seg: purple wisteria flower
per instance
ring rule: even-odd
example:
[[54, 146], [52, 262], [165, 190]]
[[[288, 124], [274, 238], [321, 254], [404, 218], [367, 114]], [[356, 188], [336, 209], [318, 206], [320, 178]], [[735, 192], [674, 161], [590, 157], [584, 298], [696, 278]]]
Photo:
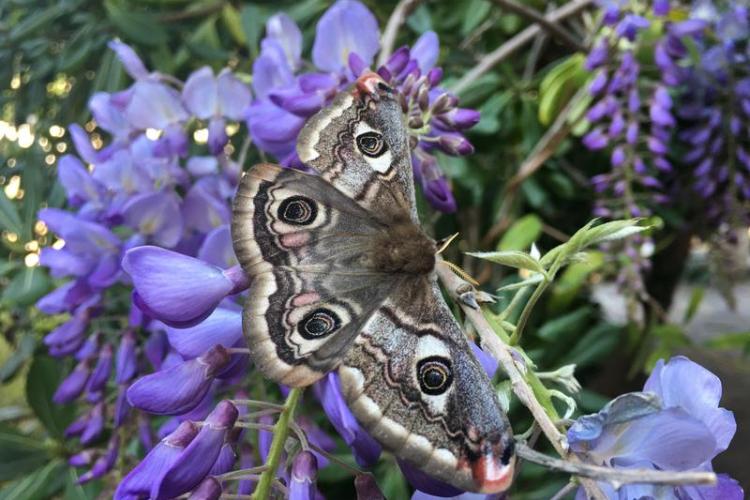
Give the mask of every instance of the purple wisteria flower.
[[[364, 5], [355, 0], [338, 0], [318, 21], [312, 52], [312, 62], [318, 71], [301, 73], [302, 39], [297, 25], [285, 14], [278, 14], [269, 18], [259, 57], [253, 63], [253, 88], [257, 97], [249, 109], [248, 126], [254, 139], [261, 149], [277, 157], [283, 165], [301, 167], [295, 151], [296, 139], [306, 119], [330, 102], [337, 93], [350, 84], [364, 71], [371, 67], [379, 50], [379, 31], [376, 19]], [[435, 66], [439, 52], [438, 37], [432, 32], [425, 32], [412, 47], [400, 47], [376, 70], [388, 83], [401, 92], [402, 104], [407, 115], [414, 152], [413, 157], [414, 174], [427, 199], [435, 208], [447, 212], [455, 211], [456, 205], [447, 180], [438, 167], [434, 154], [438, 151], [451, 155], [466, 155], [473, 152], [473, 147], [461, 133], [479, 122], [479, 113], [474, 110], [457, 108], [457, 98], [439, 87], [443, 71]]]
[[[118, 461], [122, 447], [114, 437], [103, 452], [94, 447], [110, 430], [117, 437], [121, 427], [134, 423], [131, 403], [162, 413], [194, 415], [206, 395], [215, 396], [231, 368], [241, 365], [242, 354], [230, 354], [224, 349], [242, 345], [238, 336], [229, 344], [195, 344], [185, 357], [172, 350], [145, 303], [137, 294], [132, 297], [121, 290], [132, 283], [121, 260], [128, 250], [148, 244], [173, 249], [176, 255], [214, 269], [196, 256], [215, 262], [226, 261], [226, 248], [232, 248], [228, 231], [220, 231], [228, 221], [228, 205], [239, 178], [239, 168], [223, 149], [229, 139], [226, 133], [227, 121], [241, 122], [251, 102], [251, 90], [228, 69], [215, 76], [205, 68], [194, 72], [180, 90], [173, 79], [149, 71], [131, 48], [119, 41], [109, 44], [135, 82], [122, 92], [94, 94], [88, 104], [100, 133], [111, 140], [97, 150], [83, 127], [71, 125], [69, 130], [78, 155], [64, 155], [58, 163], [58, 178], [67, 195], [70, 210], [47, 208], [39, 211], [39, 219], [65, 244], [44, 249], [39, 260], [62, 285], [37, 302], [40, 310], [49, 314], [69, 313], [69, 318], [43, 339], [54, 357], [74, 356], [76, 366], [57, 388], [53, 399], [60, 404], [80, 400], [82, 412], [64, 433], [89, 448], [71, 458], [73, 465], [89, 467], [80, 477], [81, 483], [102, 476]], [[192, 145], [202, 156], [186, 158], [194, 128], [208, 126], [208, 145]], [[233, 294], [232, 274], [219, 272], [218, 288]], [[149, 449], [151, 441], [147, 418], [138, 416], [143, 444]], [[136, 253], [131, 259], [146, 264], [154, 262], [145, 246], [145, 253]], [[131, 387], [132, 381], [149, 370], [149, 365], [162, 370], [142, 377]], [[99, 317], [117, 317], [128, 319], [121, 326]], [[165, 386], [171, 398], [153, 398]], [[191, 215], [198, 211], [204, 216], [197, 225]], [[202, 419], [210, 412], [212, 404], [203, 410]], [[157, 272], [150, 277], [160, 279]]]
[[[640, 468], [681, 471], [692, 470], [712, 471], [711, 460], [728, 447], [736, 429], [733, 413], [718, 406], [722, 391], [720, 379], [706, 369], [684, 357], [678, 356], [666, 363], [659, 361], [645, 385], [643, 393], [631, 393], [618, 397], [603, 408], [599, 413], [579, 418], [567, 432], [571, 450], [585, 460], [601, 465], [623, 468]], [[738, 483], [725, 475], [720, 475], [717, 486], [660, 486], [641, 484], [625, 485], [616, 491], [608, 484], [600, 484], [611, 499], [652, 498], [706, 499], [711, 498], [733, 500], [743, 498], [743, 492]], [[584, 498], [583, 492], [579, 490], [579, 498]]]

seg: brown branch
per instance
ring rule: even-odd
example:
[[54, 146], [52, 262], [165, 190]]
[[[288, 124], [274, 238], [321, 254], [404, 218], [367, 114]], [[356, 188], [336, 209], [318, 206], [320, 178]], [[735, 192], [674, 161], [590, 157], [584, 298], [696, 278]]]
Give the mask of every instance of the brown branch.
[[492, 0], [492, 2], [509, 11], [515, 13], [532, 21], [545, 30], [551, 35], [574, 50], [583, 52], [587, 50], [586, 46], [555, 22], [550, 20], [542, 13], [526, 5], [520, 4], [513, 0]]
[[609, 483], [618, 489], [621, 485], [637, 483], [644, 484], [677, 485], [691, 484], [710, 485], [715, 484], [717, 479], [713, 472], [678, 472], [647, 469], [618, 469], [610, 467], [593, 465], [586, 463], [574, 463], [567, 460], [563, 460], [549, 456], [532, 449], [522, 443], [518, 443], [516, 449], [519, 457], [547, 468], [560, 471]]
[[[475, 67], [468, 72], [450, 89], [457, 94], [464, 90], [477, 79], [497, 64], [504, 60], [527, 43], [531, 41], [537, 34], [541, 32], [541, 27], [537, 24], [533, 24], [525, 29], [496, 49], [482, 58]], [[592, 3], [594, 0], [574, 0], [547, 14], [544, 18], [551, 22], [555, 22], [575, 14]]]
[[390, 17], [386, 25], [381, 41], [381, 49], [378, 56], [377, 65], [379, 66], [384, 64], [392, 53], [398, 31], [412, 11], [423, 0], [401, 0], [397, 5]]
[[569, 134], [575, 123], [570, 123], [570, 113], [587, 94], [589, 90], [585, 87], [581, 87], [560, 112], [553, 123], [521, 164], [515, 175], [506, 183], [502, 197], [503, 201], [500, 208], [497, 221], [488, 231], [482, 241], [483, 245], [488, 245], [504, 231], [510, 223], [509, 215], [521, 184], [538, 170], [554, 153], [562, 142]]
[[[560, 456], [572, 462], [581, 462], [576, 456], [568, 453], [567, 441], [557, 428], [554, 423], [535, 397], [532, 390], [519, 370], [512, 357], [510, 347], [500, 340], [484, 316], [480, 309], [474, 309], [462, 302], [458, 297], [464, 291], [473, 289], [468, 283], [454, 273], [443, 260], [439, 259], [436, 267], [436, 271], [440, 280], [450, 294], [460, 305], [466, 316], [481, 338], [482, 343], [493, 357], [502, 365], [510, 380], [513, 391], [523, 405], [527, 407], [545, 435]], [[607, 500], [605, 496], [597, 484], [592, 480], [580, 477], [580, 481], [586, 490], [589, 498], [597, 500]]]

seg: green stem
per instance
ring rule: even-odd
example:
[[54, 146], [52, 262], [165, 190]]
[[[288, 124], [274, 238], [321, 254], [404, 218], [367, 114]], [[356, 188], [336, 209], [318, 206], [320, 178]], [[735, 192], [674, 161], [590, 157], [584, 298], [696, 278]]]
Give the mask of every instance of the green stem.
[[274, 427], [273, 434], [273, 438], [266, 462], [267, 469], [262, 473], [255, 491], [251, 497], [255, 500], [264, 500], [268, 498], [272, 484], [275, 478], [276, 474], [289, 431], [289, 424], [297, 404], [303, 391], [301, 388], [293, 388], [290, 391], [283, 408]]
[[533, 309], [536, 303], [546, 289], [550, 281], [546, 279], [538, 284], [525, 306], [517, 323], [516, 328], [509, 341], [509, 345], [518, 345], [520, 341], [521, 336]]

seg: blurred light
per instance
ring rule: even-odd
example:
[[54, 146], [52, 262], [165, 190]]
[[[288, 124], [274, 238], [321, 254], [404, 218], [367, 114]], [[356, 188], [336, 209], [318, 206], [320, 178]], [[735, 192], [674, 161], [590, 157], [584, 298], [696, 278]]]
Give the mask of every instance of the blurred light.
[[46, 225], [43, 221], [40, 220], [35, 223], [34, 229], [35, 233], [41, 236], [47, 235], [48, 229]]
[[39, 254], [35, 253], [30, 253], [25, 256], [24, 261], [26, 267], [34, 267], [39, 265]]
[[147, 128], [145, 133], [147, 137], [148, 138], [152, 140], [157, 140], [161, 135], [162, 131], [157, 129], [151, 128]]
[[9, 199], [15, 199], [19, 194], [20, 189], [21, 177], [17, 175], [13, 175], [10, 179], [8, 183], [4, 188], [4, 192]]
[[35, 137], [31, 129], [31, 126], [27, 123], [23, 123], [18, 129], [18, 136], [17, 140], [18, 144], [21, 148], [29, 148], [34, 142]]
[[0, 131], [2, 131], [2, 135], [8, 140], [12, 142], [16, 141], [18, 137], [17, 130], [13, 125], [7, 122], [0, 121]]
[[60, 153], [64, 153], [67, 149], [67, 144], [63, 142], [61, 142], [56, 144], [55, 149]]
[[207, 143], [208, 137], [208, 130], [207, 128], [203, 128], [194, 131], [193, 136], [195, 142], [199, 144], [203, 144]]
[[56, 156], [53, 154], [49, 154], [45, 156], [45, 160], [44, 160], [47, 165], [51, 165], [55, 163], [56, 159]]
[[62, 127], [58, 125], [54, 125], [50, 126], [49, 131], [50, 136], [54, 137], [59, 138], [63, 137], [65, 133], [65, 129]]

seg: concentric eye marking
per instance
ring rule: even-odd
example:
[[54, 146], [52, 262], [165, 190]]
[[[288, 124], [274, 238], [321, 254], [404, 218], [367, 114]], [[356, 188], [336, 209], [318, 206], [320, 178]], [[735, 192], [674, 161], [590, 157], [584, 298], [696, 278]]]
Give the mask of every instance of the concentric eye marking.
[[417, 365], [417, 375], [421, 390], [425, 394], [434, 396], [442, 394], [447, 391], [452, 382], [452, 372], [451, 363], [449, 359], [439, 356], [432, 356], [420, 360]]
[[278, 216], [283, 222], [294, 225], [309, 225], [314, 221], [317, 215], [317, 207], [314, 201], [308, 198], [301, 196], [293, 196], [284, 200], [278, 208]]
[[372, 158], [377, 158], [387, 151], [387, 146], [383, 139], [383, 135], [373, 131], [369, 131], [357, 136], [356, 141], [358, 149], [365, 155]]
[[341, 325], [341, 321], [338, 315], [329, 309], [323, 308], [318, 308], [305, 316], [298, 324], [298, 330], [302, 337], [309, 340], [322, 338], [336, 331]]

